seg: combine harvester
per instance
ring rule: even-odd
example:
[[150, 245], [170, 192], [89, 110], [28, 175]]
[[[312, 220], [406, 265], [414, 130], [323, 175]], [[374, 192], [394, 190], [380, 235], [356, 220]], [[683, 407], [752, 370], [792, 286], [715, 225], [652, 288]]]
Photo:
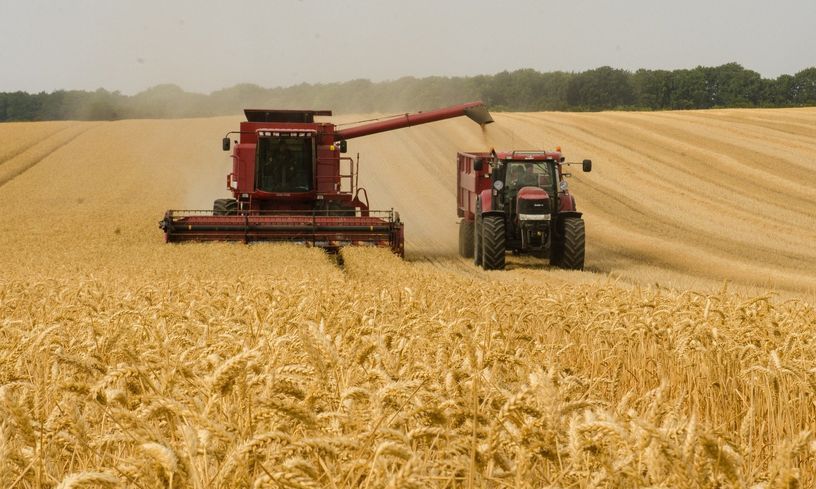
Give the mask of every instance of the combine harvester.
[[222, 142], [224, 152], [230, 150], [232, 143], [230, 134], [239, 134], [232, 153], [233, 167], [227, 178], [227, 186], [234, 198], [215, 200], [212, 210], [168, 210], [160, 224], [167, 242], [200, 241], [289, 241], [319, 247], [335, 252], [344, 245], [361, 245], [387, 247], [400, 256], [404, 256], [404, 228], [397, 212], [370, 210], [366, 189], [358, 186], [359, 154], [356, 159], [340, 156], [347, 151], [347, 140], [363, 136], [465, 115], [481, 125], [494, 122], [483, 103], [474, 102], [431, 111], [408, 114], [342, 129], [329, 122], [315, 122], [315, 116], [332, 116], [332, 111], [288, 110], [245, 110], [247, 121], [240, 124], [240, 131], [229, 132]]
[[[562, 171], [564, 166], [579, 164], [566, 162], [559, 149], [555, 151], [527, 151], [458, 153], [457, 192], [458, 215], [462, 218], [459, 225], [459, 251], [461, 256], [474, 259], [475, 263], [487, 270], [504, 270], [506, 251], [518, 254], [529, 254], [542, 258], [548, 258], [551, 265], [562, 268], [580, 270], [584, 267], [585, 245], [585, 230], [582, 214], [576, 210], [575, 199], [569, 192], [566, 179], [570, 174]], [[592, 170], [592, 160], [585, 160], [581, 163], [584, 173]]]

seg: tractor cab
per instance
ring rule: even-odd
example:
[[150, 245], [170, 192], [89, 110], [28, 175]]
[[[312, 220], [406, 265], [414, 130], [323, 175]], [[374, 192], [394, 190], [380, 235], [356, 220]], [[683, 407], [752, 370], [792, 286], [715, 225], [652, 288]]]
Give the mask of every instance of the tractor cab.
[[506, 164], [506, 180], [508, 189], [512, 189], [516, 191], [524, 187], [538, 187], [547, 190], [552, 186], [552, 166], [545, 161], [511, 161]]
[[496, 209], [502, 209], [509, 214], [510, 221], [516, 223], [520, 220], [544, 220], [544, 217], [533, 217], [533, 214], [550, 214], [552, 210], [551, 202], [558, 198], [558, 179], [559, 175], [557, 165], [560, 155], [554, 153], [538, 152], [517, 152], [508, 153], [499, 153], [494, 158], [492, 175]]
[[283, 193], [308, 192], [314, 190], [314, 158], [315, 150], [314, 131], [290, 131], [259, 131], [257, 141], [255, 160], [256, 170], [256, 178], [255, 187], [258, 191], [274, 193]]
[[554, 163], [550, 161], [510, 161], [505, 163], [505, 182], [506, 186], [505, 199], [505, 204], [510, 206], [514, 210], [518, 210], [518, 205], [514, 206], [512, 204], [520, 199], [524, 200], [536, 195], [547, 201], [556, 192], [554, 183], [557, 179], [557, 174]]

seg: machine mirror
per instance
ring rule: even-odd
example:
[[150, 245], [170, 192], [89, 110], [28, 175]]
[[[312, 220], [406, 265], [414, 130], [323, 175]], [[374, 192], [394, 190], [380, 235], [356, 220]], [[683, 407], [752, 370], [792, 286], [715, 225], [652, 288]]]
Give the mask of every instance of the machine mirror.
[[482, 159], [475, 159], [473, 163], [473, 169], [476, 171], [482, 171], [483, 167], [483, 164], [484, 160]]
[[344, 140], [340, 140], [342, 141], [339, 141], [338, 145], [340, 153], [346, 153], [347, 151], [347, 142]]
[[225, 137], [222, 141], [222, 150], [224, 151], [228, 151], [230, 148], [230, 144], [231, 142], [229, 137]]
[[583, 172], [590, 172], [592, 168], [592, 162], [593, 161], [586, 159], [582, 161]]

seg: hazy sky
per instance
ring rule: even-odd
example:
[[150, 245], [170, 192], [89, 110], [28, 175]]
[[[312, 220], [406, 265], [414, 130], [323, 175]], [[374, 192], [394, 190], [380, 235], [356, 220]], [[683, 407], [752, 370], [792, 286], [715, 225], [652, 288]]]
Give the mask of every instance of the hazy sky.
[[769, 78], [816, 65], [816, 0], [674, 0], [561, 1], [371, 0], [327, 1], [309, 0], [156, 1], [150, 0], [0, 0], [0, 91], [105, 88], [131, 94], [161, 83], [174, 83], [189, 91], [208, 92], [246, 81], [266, 87], [367, 78], [376, 81], [407, 76], [492, 74], [504, 70], [531, 68], [541, 71], [579, 71], [599, 67], [669, 69], [717, 65], [734, 61]]

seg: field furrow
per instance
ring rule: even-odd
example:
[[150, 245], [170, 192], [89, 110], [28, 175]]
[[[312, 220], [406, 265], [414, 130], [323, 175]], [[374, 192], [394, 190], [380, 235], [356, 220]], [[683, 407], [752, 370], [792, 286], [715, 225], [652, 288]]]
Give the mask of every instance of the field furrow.
[[[372, 209], [398, 209], [406, 226], [406, 260], [377, 248], [344, 248], [339, 256], [295, 244], [164, 243], [158, 223], [166, 209], [211, 209], [213, 199], [227, 197], [224, 179], [232, 162], [219, 148], [222, 135], [237, 126], [238, 118], [0, 125], [0, 483], [3, 487], [112, 486], [148, 488], [353, 487], [813, 487], [816, 482], [816, 308], [816, 108], [648, 113], [496, 113], [496, 123], [481, 129], [469, 121], [452, 120], [349, 141], [350, 154], [361, 153], [360, 183], [367, 188]], [[586, 271], [557, 270], [537, 257], [508, 255], [506, 271], [484, 271], [457, 254], [456, 151], [553, 148], [559, 144], [570, 161], [594, 160], [591, 174], [573, 167], [570, 185], [587, 227]]]

